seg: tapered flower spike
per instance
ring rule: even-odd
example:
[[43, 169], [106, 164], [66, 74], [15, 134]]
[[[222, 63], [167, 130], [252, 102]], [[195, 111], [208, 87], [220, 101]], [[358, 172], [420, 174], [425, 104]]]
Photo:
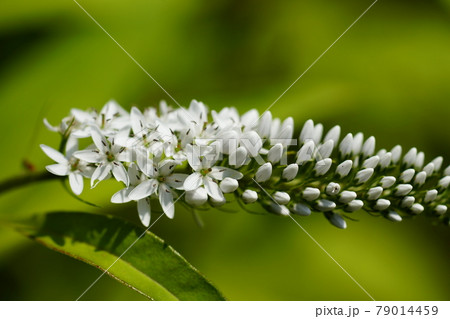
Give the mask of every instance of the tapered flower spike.
[[[438, 156], [429, 162], [424, 154], [413, 147], [404, 154], [399, 144], [389, 151], [385, 149], [375, 150], [376, 142], [374, 136], [364, 139], [363, 133], [341, 135], [341, 128], [337, 124], [326, 133], [322, 124], [307, 120], [302, 127], [297, 139], [292, 140], [295, 129], [294, 120], [290, 117], [282, 121], [267, 111], [260, 116], [256, 110], [251, 110], [242, 115], [234, 107], [210, 112], [204, 103], [193, 100], [188, 108], [172, 108], [162, 103], [159, 110], [151, 107], [142, 111], [134, 106], [129, 113], [113, 101], [108, 102], [100, 112], [75, 110], [56, 127], [44, 121], [48, 128], [62, 136], [61, 153], [43, 144], [42, 149], [56, 164], [46, 166], [49, 172], [69, 179], [72, 190], [77, 196], [83, 192], [83, 178], [90, 179], [93, 186], [108, 179], [114, 179], [125, 187], [112, 195], [111, 202], [117, 204], [136, 201], [139, 216], [144, 226], [149, 226], [151, 218], [150, 198], [157, 199], [168, 218], [175, 217], [175, 202], [182, 201], [193, 208], [226, 205], [234, 198], [245, 208], [254, 205], [276, 215], [286, 216], [290, 214], [308, 216], [314, 212], [322, 214], [332, 225], [343, 229], [348, 227], [344, 219], [360, 209], [394, 222], [400, 222], [407, 216], [426, 215], [449, 226], [450, 182], [450, 166], [443, 167], [444, 159]], [[89, 146], [78, 151], [77, 144]]]

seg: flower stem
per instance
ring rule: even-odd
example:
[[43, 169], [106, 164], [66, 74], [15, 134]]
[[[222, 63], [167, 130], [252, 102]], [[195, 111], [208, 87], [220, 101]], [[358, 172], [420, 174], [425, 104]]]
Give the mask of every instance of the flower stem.
[[28, 174], [12, 177], [0, 182], [0, 194], [11, 190], [37, 182], [49, 180], [59, 179], [62, 177], [51, 174], [45, 170], [41, 172], [29, 173]]

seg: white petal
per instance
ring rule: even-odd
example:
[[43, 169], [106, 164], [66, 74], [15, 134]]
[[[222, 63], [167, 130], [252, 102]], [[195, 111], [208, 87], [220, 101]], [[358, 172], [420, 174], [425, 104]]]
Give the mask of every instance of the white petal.
[[247, 158], [248, 153], [245, 147], [241, 146], [237, 148], [236, 151], [229, 155], [229, 163], [237, 168], [241, 167], [245, 162]]
[[177, 162], [173, 160], [169, 160], [168, 159], [161, 161], [158, 165], [158, 169], [160, 177], [161, 176], [166, 176], [172, 173], [175, 168], [177, 164]]
[[203, 183], [203, 177], [200, 173], [196, 172], [194, 172], [186, 178], [183, 185], [185, 190], [187, 191], [191, 191], [196, 189], [202, 185]]
[[41, 148], [47, 156], [56, 162], [62, 164], [67, 163], [68, 161], [65, 156], [56, 150], [46, 145], [42, 144], [40, 146]]
[[184, 189], [184, 182], [188, 176], [187, 174], [176, 173], [166, 177], [165, 179], [165, 183], [169, 185], [171, 187], [175, 189], [182, 190]]
[[46, 166], [46, 169], [51, 173], [58, 176], [65, 176], [69, 174], [70, 170], [69, 171], [69, 166], [66, 164], [54, 164]]
[[72, 136], [70, 136], [67, 140], [65, 149], [67, 158], [70, 158], [78, 149], [78, 139]]
[[221, 180], [227, 177], [240, 180], [243, 176], [242, 172], [225, 167], [218, 166], [214, 166], [211, 170], [211, 171], [208, 175], [213, 178], [219, 180]]
[[89, 163], [99, 163], [103, 161], [104, 159], [104, 155], [100, 154], [98, 150], [81, 150], [83, 151], [78, 151], [74, 153], [74, 157], [80, 159]]
[[94, 184], [97, 179], [99, 182], [106, 179], [109, 175], [110, 172], [112, 168], [111, 165], [99, 165], [95, 170], [92, 175], [91, 180], [91, 188], [95, 187], [96, 183], [94, 186]]
[[159, 191], [159, 200], [163, 210], [167, 217], [171, 219], [174, 217], [174, 208], [175, 210], [173, 199], [173, 195], [169, 187], [168, 187], [164, 184], [160, 184]]
[[132, 106], [130, 114], [130, 119], [131, 125], [133, 132], [135, 135], [141, 133], [145, 127], [145, 118], [141, 111], [137, 108]]
[[127, 186], [129, 186], [130, 180], [127, 172], [122, 164], [123, 163], [118, 162], [114, 161], [116, 162], [113, 162], [112, 171], [113, 175], [116, 179], [117, 181], [122, 182]]
[[132, 200], [139, 200], [147, 197], [151, 195], [156, 191], [158, 184], [158, 182], [154, 179], [149, 179], [144, 181], [138, 185], [130, 192], [129, 197]]
[[103, 152], [106, 152], [108, 149], [108, 143], [106, 139], [100, 131], [96, 126], [92, 126], [91, 129], [91, 136], [93, 141], [97, 148]]
[[74, 194], [79, 195], [82, 193], [84, 184], [82, 175], [78, 173], [73, 173], [73, 172], [69, 174], [69, 183]]
[[203, 179], [203, 182], [205, 186], [205, 188], [209, 196], [219, 201], [219, 200], [223, 200], [223, 194], [219, 187], [219, 186], [215, 181], [214, 183], [213, 179], [207, 176], [206, 175]]
[[138, 201], [137, 205], [138, 209], [138, 213], [141, 221], [144, 226], [147, 227], [150, 225], [151, 215], [151, 211], [150, 202], [148, 198], [146, 198]]
[[122, 189], [115, 193], [111, 198], [111, 202], [114, 203], [120, 204], [121, 203], [125, 203], [131, 201], [130, 197], [129, 199], [129, 194], [133, 189], [132, 187], [128, 187], [123, 189]]

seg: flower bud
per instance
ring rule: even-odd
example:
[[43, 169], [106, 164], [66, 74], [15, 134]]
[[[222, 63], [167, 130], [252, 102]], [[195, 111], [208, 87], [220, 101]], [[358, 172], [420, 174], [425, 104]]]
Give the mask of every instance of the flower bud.
[[368, 168], [358, 171], [355, 177], [355, 180], [357, 184], [362, 184], [369, 180], [372, 176], [374, 172], [374, 169], [372, 168]]
[[312, 139], [314, 130], [314, 122], [311, 120], [307, 120], [304, 125], [301, 132], [299, 137], [300, 143], [304, 143], [308, 140]]
[[434, 169], [435, 171], [439, 171], [441, 169], [443, 161], [443, 157], [439, 156], [432, 160], [432, 162], [434, 165]]
[[319, 211], [325, 212], [330, 211], [336, 208], [336, 204], [332, 201], [324, 199], [320, 199], [317, 204], [317, 206], [316, 206]]
[[417, 155], [414, 165], [414, 168], [417, 170], [423, 169], [422, 168], [424, 164], [424, 159], [425, 157], [423, 152], [419, 152]]
[[339, 202], [346, 204], [349, 203], [355, 199], [356, 199], [357, 195], [356, 192], [352, 191], [344, 191], [340, 194], [339, 198]]
[[414, 204], [415, 200], [416, 199], [412, 196], [407, 196], [403, 198], [401, 202], [401, 207], [405, 208], [409, 208]]
[[281, 216], [289, 216], [290, 214], [289, 210], [286, 206], [277, 204], [278, 203], [271, 202], [268, 207], [267, 207], [270, 212]]
[[229, 160], [231, 165], [234, 165], [235, 168], [238, 168], [245, 164], [245, 163], [247, 159], [248, 153], [245, 147], [241, 146], [237, 148], [236, 151], [231, 154], [230, 153]]
[[372, 136], [365, 141], [365, 142], [362, 148], [362, 154], [364, 158], [371, 156], [374, 153], [375, 149], [375, 138]]
[[380, 181], [381, 186], [385, 189], [388, 188], [389, 188], [395, 184], [396, 180], [396, 178], [392, 176], [384, 176]]
[[296, 163], [288, 165], [283, 171], [282, 174], [282, 178], [288, 181], [290, 181], [294, 179], [297, 175], [299, 167]]
[[411, 169], [406, 169], [406, 170], [402, 172], [399, 178], [400, 181], [404, 183], [409, 183], [412, 179], [414, 177], [415, 171], [413, 168], [409, 168]]
[[204, 204], [207, 201], [208, 197], [206, 190], [203, 187], [199, 187], [194, 190], [185, 192], [185, 201], [189, 204], [193, 206], [200, 206]]
[[436, 214], [441, 215], [445, 214], [447, 211], [447, 206], [445, 205], [437, 205], [435, 209]]
[[342, 178], [347, 176], [351, 170], [352, 168], [353, 162], [350, 160], [346, 160], [337, 166], [336, 171], [337, 174]]
[[402, 152], [402, 147], [400, 145], [396, 145], [391, 151], [392, 155], [392, 160], [393, 164], [395, 164], [400, 160]]
[[334, 147], [334, 143], [333, 140], [328, 140], [323, 144], [319, 146], [318, 151], [320, 158], [318, 159], [322, 159], [330, 157]]
[[327, 219], [329, 220], [331, 224], [338, 228], [342, 229], [346, 229], [347, 227], [346, 221], [344, 219], [341, 215], [335, 213], [331, 213], [326, 215]]
[[418, 203], [416, 203], [412, 205], [410, 209], [412, 213], [417, 215], [418, 214], [422, 213], [424, 211], [424, 207], [420, 204]]
[[242, 197], [243, 202], [247, 204], [252, 203], [253, 203], [258, 200], [258, 196], [257, 192], [249, 189], [248, 189], [243, 192]]
[[319, 123], [320, 124], [315, 125], [313, 133], [312, 139], [315, 143], [316, 145], [320, 142], [323, 132], [323, 125]]
[[363, 142], [364, 138], [364, 135], [360, 132], [354, 136], [352, 146], [352, 153], [355, 155], [359, 155], [362, 149]]
[[283, 155], [283, 146], [281, 143], [277, 143], [270, 149], [268, 154], [267, 157], [268, 161], [273, 162], [271, 163], [276, 163], [280, 161]]
[[326, 158], [326, 159], [318, 161], [315, 166], [314, 169], [316, 173], [316, 176], [321, 176], [326, 174], [330, 168], [332, 163], [332, 161], [330, 158]]
[[446, 176], [440, 179], [438, 184], [441, 188], [445, 189], [448, 188], [448, 187], [450, 183], [450, 176]]
[[270, 179], [272, 172], [272, 167], [271, 163], [266, 163], [261, 166], [258, 169], [255, 175], [255, 180], [258, 182], [264, 182]]
[[404, 196], [408, 194], [412, 191], [413, 187], [412, 185], [408, 184], [400, 184], [396, 187], [395, 196]]
[[350, 154], [352, 150], [353, 142], [353, 136], [350, 132], [349, 134], [347, 134], [341, 142], [339, 146], [339, 149], [342, 156], [346, 156]]
[[378, 164], [380, 160], [379, 156], [376, 155], [369, 158], [364, 161], [362, 167], [365, 168], [375, 168]]
[[334, 145], [337, 145], [340, 135], [341, 131], [341, 129], [339, 125], [337, 125], [333, 127], [333, 128], [329, 130], [324, 139], [324, 142], [331, 140], [334, 142]]
[[383, 188], [379, 186], [369, 189], [369, 191], [367, 193], [367, 199], [370, 200], [377, 200], [381, 195], [383, 191]]
[[390, 165], [392, 158], [392, 153], [388, 152], [387, 153], [381, 156], [380, 157], [380, 162], [379, 164], [381, 169], [384, 169]]
[[314, 188], [308, 187], [303, 191], [303, 198], [308, 201], [312, 201], [317, 199], [320, 195], [320, 191], [318, 188]]
[[380, 211], [385, 210], [390, 206], [391, 202], [389, 200], [385, 199], [378, 199], [375, 204], [374, 207], [375, 210], [379, 210]]
[[237, 180], [229, 177], [225, 177], [220, 183], [220, 188], [223, 192], [224, 193], [231, 193], [235, 191], [239, 186], [239, 184]]
[[406, 153], [403, 159], [403, 164], [407, 165], [406, 166], [406, 167], [410, 167], [415, 163], [417, 155], [417, 149], [414, 147], [413, 147]]
[[402, 217], [396, 212], [391, 210], [384, 216], [389, 220], [395, 222], [400, 222], [402, 221]]
[[423, 169], [424, 173], [425, 171], [427, 175], [428, 176], [432, 175], [435, 169], [434, 164], [432, 163], [428, 163]]
[[296, 163], [299, 165], [301, 165], [308, 161], [310, 161], [314, 152], [315, 146], [314, 142], [311, 140], [310, 140], [306, 142], [305, 143], [300, 149], [297, 154], [297, 158]]
[[427, 179], [427, 174], [423, 171], [417, 174], [415, 178], [414, 183], [415, 184], [419, 186], [420, 186], [425, 183], [426, 177]]
[[272, 195], [275, 202], [281, 205], [284, 205], [289, 203], [290, 199], [290, 197], [288, 193], [284, 192], [277, 191]]
[[353, 212], [358, 210], [362, 208], [364, 206], [364, 202], [361, 200], [356, 199], [352, 201], [348, 203], [349, 204], [345, 207], [345, 211], [349, 212]]
[[339, 184], [332, 182], [326, 186], [326, 193], [331, 196], [333, 196], [337, 195], [340, 191], [341, 188]]
[[429, 190], [425, 195], [424, 200], [425, 203], [427, 203], [431, 202], [435, 200], [438, 194], [438, 191], [434, 189], [433, 190]]
[[301, 203], [296, 203], [290, 209], [292, 213], [303, 216], [309, 216], [311, 213], [311, 209], [307, 206]]

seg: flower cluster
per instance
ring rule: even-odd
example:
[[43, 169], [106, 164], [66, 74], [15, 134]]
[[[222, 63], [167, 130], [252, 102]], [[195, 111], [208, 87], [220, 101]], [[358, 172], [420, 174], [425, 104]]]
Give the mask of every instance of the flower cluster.
[[[142, 112], [134, 106], [129, 113], [113, 101], [108, 102], [101, 111], [72, 109], [71, 114], [55, 127], [44, 121], [49, 130], [61, 133], [62, 141], [59, 151], [42, 144], [41, 149], [57, 163], [47, 166], [47, 170], [55, 175], [67, 176], [74, 194], [81, 195], [84, 178], [90, 179], [92, 189], [100, 182], [112, 177], [123, 184], [124, 188], [112, 195], [111, 203], [137, 202], [137, 209], [142, 223], [146, 226], [150, 224], [152, 198], [158, 199], [163, 211], [169, 218], [174, 218], [174, 203], [179, 200], [194, 208], [207, 205], [219, 207], [234, 199], [247, 211], [251, 203], [257, 203], [271, 213], [282, 215], [296, 214], [306, 216], [319, 211], [334, 225], [340, 228], [346, 228], [344, 217], [360, 209], [396, 222], [407, 216], [426, 214], [449, 224], [447, 209], [449, 204], [450, 167], [442, 168], [443, 160], [440, 156], [425, 165], [424, 154], [413, 147], [403, 155], [401, 146], [396, 146], [390, 151], [383, 149], [375, 153], [375, 137], [364, 138], [362, 133], [346, 135], [340, 140], [341, 130], [339, 126], [332, 127], [325, 135], [322, 125], [309, 120], [304, 125], [298, 138], [294, 138], [294, 120], [290, 117], [282, 121], [266, 112], [261, 115], [254, 109], [240, 115], [235, 108], [227, 107], [217, 112], [194, 100], [187, 108], [172, 109], [163, 101], [158, 108], [149, 107]], [[78, 150], [80, 140], [89, 141], [84, 149]]]

